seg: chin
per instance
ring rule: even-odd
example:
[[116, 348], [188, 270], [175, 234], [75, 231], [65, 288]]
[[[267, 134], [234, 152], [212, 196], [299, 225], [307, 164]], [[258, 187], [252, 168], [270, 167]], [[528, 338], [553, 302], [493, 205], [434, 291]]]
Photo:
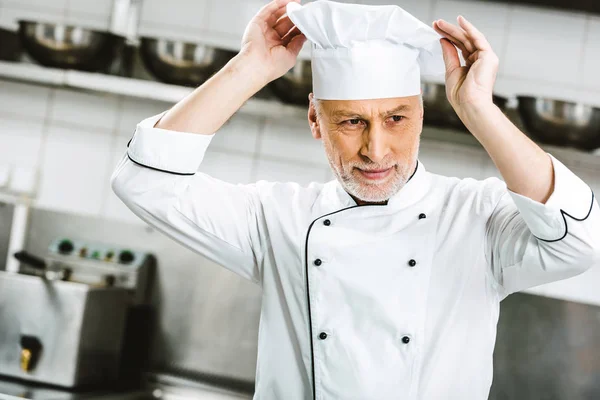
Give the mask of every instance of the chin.
[[392, 184], [381, 185], [375, 184], [368, 184], [360, 182], [353, 182], [346, 186], [347, 191], [355, 197], [364, 202], [375, 203], [380, 203], [389, 200], [399, 190]]

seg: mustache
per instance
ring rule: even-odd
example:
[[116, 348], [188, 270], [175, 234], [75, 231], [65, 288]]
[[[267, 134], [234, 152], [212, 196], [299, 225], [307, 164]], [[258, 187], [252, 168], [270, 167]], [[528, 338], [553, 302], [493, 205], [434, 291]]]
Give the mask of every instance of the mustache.
[[397, 168], [397, 164], [382, 164], [366, 163], [356, 162], [352, 162], [347, 165], [352, 168], [356, 168], [366, 172], [377, 171], [382, 171], [387, 170], [391, 168]]

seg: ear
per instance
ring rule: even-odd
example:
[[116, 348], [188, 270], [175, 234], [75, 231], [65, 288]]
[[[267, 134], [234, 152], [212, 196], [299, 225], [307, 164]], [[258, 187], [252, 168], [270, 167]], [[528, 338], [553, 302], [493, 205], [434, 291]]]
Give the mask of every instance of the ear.
[[308, 120], [312, 135], [316, 140], [321, 139], [321, 135], [320, 128], [318, 120], [317, 112], [313, 101], [314, 97], [313, 93], [310, 93], [309, 96]]

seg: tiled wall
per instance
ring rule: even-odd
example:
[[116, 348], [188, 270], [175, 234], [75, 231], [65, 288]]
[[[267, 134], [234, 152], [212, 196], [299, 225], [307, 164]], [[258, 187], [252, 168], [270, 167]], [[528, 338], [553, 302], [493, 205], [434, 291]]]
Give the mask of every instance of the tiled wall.
[[[10, 166], [12, 190], [25, 190], [34, 185], [38, 207], [98, 217], [126, 223], [141, 224], [109, 189], [109, 177], [115, 165], [122, 156], [136, 123], [167, 108], [170, 104], [124, 97], [86, 93], [4, 81], [0, 81], [0, 187], [3, 167]], [[582, 14], [470, 1], [432, 0], [397, 0], [398, 3], [424, 21], [443, 18], [453, 21], [459, 12], [474, 21], [486, 34], [500, 57], [502, 85], [523, 87], [523, 91], [542, 93], [549, 87], [559, 87], [564, 96], [600, 100], [600, 17]], [[333, 178], [319, 143], [311, 138], [306, 121], [282, 120], [236, 115], [215, 138], [205, 159], [204, 169], [214, 176], [232, 182], [250, 182], [258, 180], [324, 181]], [[141, 26], [147, 34], [160, 33], [190, 38], [210, 31], [231, 38], [231, 43], [238, 42], [245, 23], [264, 0], [171, 0], [166, 8], [163, 0], [145, 0]], [[49, 19], [79, 12], [90, 25], [100, 28], [109, 14], [112, 1], [54, 0], [0, 0], [0, 25], [24, 16], [34, 17], [43, 14]], [[434, 142], [423, 141], [420, 158], [429, 170], [447, 175], [481, 178], [498, 174], [487, 155], [478, 149]], [[593, 274], [599, 275], [598, 268], [577, 278], [536, 288], [536, 292], [600, 304]], [[600, 171], [578, 168], [578, 173], [600, 192]], [[389, 3], [394, 0], [363, 0], [364, 3]]]

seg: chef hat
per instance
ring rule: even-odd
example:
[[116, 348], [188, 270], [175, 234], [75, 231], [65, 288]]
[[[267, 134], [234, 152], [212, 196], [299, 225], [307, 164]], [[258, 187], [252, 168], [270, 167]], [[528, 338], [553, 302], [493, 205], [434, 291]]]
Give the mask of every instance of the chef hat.
[[340, 3], [331, 1], [319, 0], [303, 6], [295, 2], [287, 4], [287, 13], [290, 19], [312, 43], [312, 58], [313, 92], [316, 99], [343, 100], [353, 100], [398, 97], [417, 95], [421, 92], [420, 75], [442, 75], [445, 71], [439, 35], [431, 28], [401, 8], [393, 5], [379, 6]]

